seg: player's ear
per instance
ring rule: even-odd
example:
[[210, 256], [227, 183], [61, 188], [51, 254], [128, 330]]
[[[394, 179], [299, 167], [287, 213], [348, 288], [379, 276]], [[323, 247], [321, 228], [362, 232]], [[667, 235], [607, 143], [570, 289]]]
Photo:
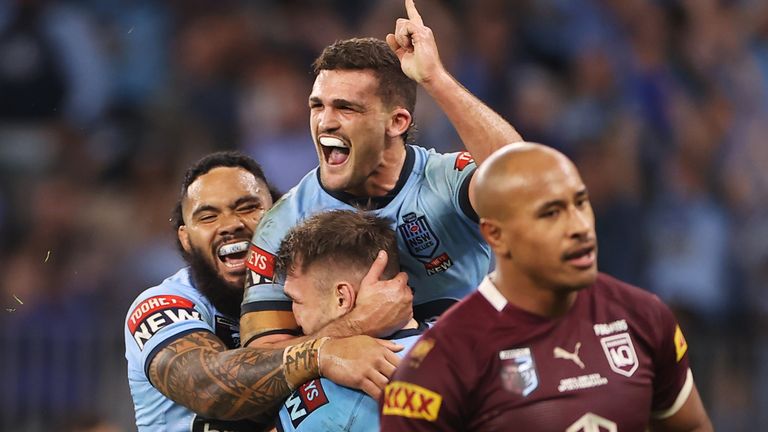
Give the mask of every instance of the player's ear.
[[511, 252], [508, 247], [505, 238], [504, 233], [500, 225], [496, 220], [487, 218], [481, 218], [479, 227], [481, 234], [497, 256], [505, 258], [511, 258]]
[[191, 253], [191, 246], [189, 236], [189, 234], [186, 229], [186, 225], [181, 225], [177, 230], [177, 235], [180, 243], [183, 249], [187, 253]]
[[349, 312], [354, 308], [356, 300], [356, 292], [353, 286], [348, 281], [339, 281], [335, 287], [334, 294], [336, 298], [336, 305], [344, 314]]
[[392, 138], [403, 135], [407, 131], [410, 126], [412, 121], [412, 117], [410, 112], [404, 108], [398, 107], [391, 112], [388, 124], [386, 130], [387, 136]]

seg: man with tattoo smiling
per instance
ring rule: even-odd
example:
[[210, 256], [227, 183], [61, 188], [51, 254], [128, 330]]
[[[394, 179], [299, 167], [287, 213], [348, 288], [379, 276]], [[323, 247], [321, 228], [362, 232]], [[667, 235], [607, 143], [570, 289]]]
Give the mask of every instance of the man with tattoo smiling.
[[[238, 318], [245, 277], [245, 258], [248, 242], [264, 212], [272, 206], [273, 197], [262, 171], [255, 161], [238, 153], [220, 152], [205, 157], [187, 170], [173, 218], [181, 251], [189, 266], [139, 295], [129, 309], [124, 328], [129, 381], [139, 431], [258, 431], [269, 425], [279, 405], [299, 384], [323, 376], [342, 385], [360, 388], [376, 398], [399, 360], [395, 352], [402, 348], [397, 344], [364, 336], [331, 339], [306, 337], [286, 348], [272, 349], [240, 348]], [[378, 281], [387, 260], [379, 258], [363, 280], [369, 291], [401, 289], [404, 278]], [[392, 310], [394, 323], [402, 320], [401, 312]]]

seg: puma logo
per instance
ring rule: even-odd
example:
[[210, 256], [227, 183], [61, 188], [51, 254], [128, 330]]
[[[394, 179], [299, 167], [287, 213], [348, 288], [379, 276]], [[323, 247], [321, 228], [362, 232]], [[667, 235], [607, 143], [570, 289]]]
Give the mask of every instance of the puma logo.
[[577, 342], [573, 353], [569, 352], [564, 349], [560, 347], [555, 347], [553, 351], [554, 357], [561, 359], [571, 360], [575, 363], [582, 369], [586, 368], [584, 364], [580, 359], [578, 353], [581, 346], [581, 342]]

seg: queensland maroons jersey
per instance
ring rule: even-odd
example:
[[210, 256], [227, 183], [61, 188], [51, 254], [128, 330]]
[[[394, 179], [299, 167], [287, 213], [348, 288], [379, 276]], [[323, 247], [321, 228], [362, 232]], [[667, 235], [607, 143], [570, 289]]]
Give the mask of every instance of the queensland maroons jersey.
[[[341, 431], [354, 432], [379, 431], [379, 413], [378, 402], [361, 391], [338, 385], [325, 378], [320, 378], [308, 382], [299, 387], [285, 402], [281, 408], [278, 429], [282, 432], [295, 431], [299, 432], [330, 431]], [[417, 328], [398, 331], [390, 339], [405, 347], [400, 353], [401, 355], [408, 351], [427, 327], [424, 323]]]
[[372, 213], [390, 219], [397, 234], [401, 267], [409, 276], [408, 284], [414, 289], [414, 315], [417, 320], [427, 320], [439, 315], [449, 306], [473, 291], [488, 272], [491, 252], [479, 233], [475, 214], [468, 200], [469, 183], [476, 166], [468, 152], [441, 154], [410, 144], [406, 149], [406, 159], [397, 185], [388, 196], [360, 200], [343, 193], [330, 193], [323, 188], [319, 180], [319, 168], [307, 175], [266, 213], [259, 225], [253, 239], [246, 263], [249, 269], [242, 313], [269, 310], [291, 310], [290, 300], [284, 295], [282, 285], [274, 277], [274, 256], [288, 230], [303, 220], [319, 212], [335, 209], [373, 208]]
[[381, 431], [460, 430], [486, 431], [495, 430], [548, 431], [646, 431], [652, 417], [663, 418], [673, 415], [687, 399], [693, 387], [693, 379], [689, 369], [686, 342], [671, 312], [656, 296], [600, 273], [595, 284], [579, 292], [571, 309], [561, 318], [547, 319], [524, 311], [508, 303], [488, 278], [483, 281], [478, 291], [445, 313], [408, 354], [396, 371], [382, 398]]
[[148, 289], [138, 296], [131, 306], [125, 321], [124, 330], [129, 385], [134, 404], [138, 431], [167, 431], [174, 432], [187, 431], [198, 432], [218, 430], [223, 431], [249, 431], [260, 430], [255, 423], [244, 421], [221, 421], [202, 418], [187, 408], [167, 398], [152, 385], [148, 377], [149, 366], [154, 356], [170, 343], [193, 331], [207, 331], [215, 334], [229, 348], [236, 348], [239, 344], [239, 325], [237, 321], [220, 313], [192, 284], [188, 268], [184, 268], [165, 280], [159, 285]]

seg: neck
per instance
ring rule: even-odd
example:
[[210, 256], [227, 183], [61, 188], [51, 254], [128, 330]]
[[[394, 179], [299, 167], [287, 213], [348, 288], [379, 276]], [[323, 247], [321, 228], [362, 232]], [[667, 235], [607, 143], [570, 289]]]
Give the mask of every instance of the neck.
[[345, 191], [352, 195], [374, 197], [386, 195], [396, 187], [401, 174], [402, 169], [405, 163], [406, 153], [405, 146], [400, 138], [394, 142], [388, 143], [379, 164], [376, 168], [369, 176], [361, 187]]
[[523, 310], [547, 318], [554, 318], [559, 317], [567, 313], [573, 305], [579, 290], [543, 286], [535, 281], [518, 273], [509, 272], [498, 266], [496, 271], [490, 275], [491, 280], [499, 291], [509, 303]]

